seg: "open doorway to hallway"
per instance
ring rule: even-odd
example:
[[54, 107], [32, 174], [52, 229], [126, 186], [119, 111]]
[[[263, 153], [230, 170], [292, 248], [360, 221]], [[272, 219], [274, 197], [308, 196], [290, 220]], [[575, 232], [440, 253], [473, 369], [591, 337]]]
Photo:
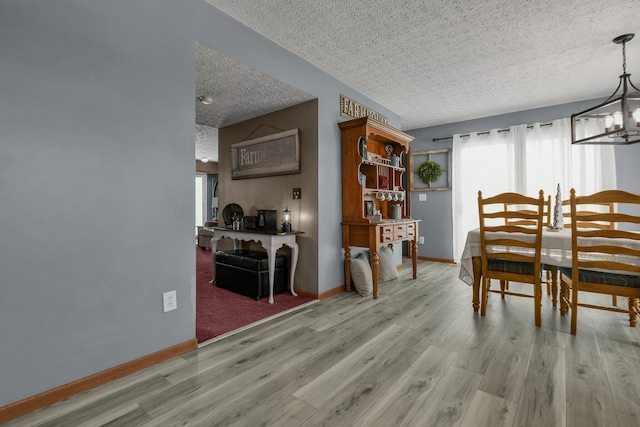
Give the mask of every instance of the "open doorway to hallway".
[[[196, 69], [196, 92], [194, 97], [196, 114], [196, 168], [199, 172], [207, 165], [214, 163], [218, 166], [224, 162], [228, 165], [230, 161], [228, 152], [218, 153], [218, 129], [237, 124], [313, 100], [314, 97], [220, 53], [200, 43], [195, 44]], [[232, 181], [229, 176], [219, 177], [223, 181], [219, 193], [219, 213], [228, 204], [240, 202], [237, 198], [240, 193], [244, 194], [246, 215], [252, 215], [248, 212], [250, 200], [260, 204], [268, 200], [255, 200], [258, 196], [247, 199], [247, 191], [234, 189], [236, 181]], [[212, 322], [221, 323], [228, 320], [230, 316], [245, 317], [242, 313], [231, 314], [223, 310], [231, 305], [241, 307], [240, 301], [212, 310], [217, 318], [211, 319]], [[197, 295], [204, 295], [196, 291], [196, 325], [198, 330], [198, 321], [209, 317], [210, 312], [202, 312], [203, 300]], [[209, 275], [213, 275], [213, 259], [209, 247], [204, 254], [198, 247], [196, 259], [204, 263], [211, 263], [207, 268], [211, 269]], [[261, 132], [263, 128], [258, 124], [247, 130], [240, 140], [255, 134], [257, 126]], [[256, 301], [244, 296], [251, 304], [246, 311], [256, 311]], [[213, 285], [208, 283], [210, 276], [203, 286], [209, 291]], [[210, 212], [206, 211], [203, 218], [205, 225]], [[202, 157], [207, 157], [208, 163], [202, 163]], [[196, 211], [202, 208], [196, 204]], [[205, 201], [211, 199], [211, 193]], [[309, 166], [307, 171], [313, 171]], [[268, 194], [263, 191], [265, 198]], [[196, 288], [201, 285], [198, 281]]]

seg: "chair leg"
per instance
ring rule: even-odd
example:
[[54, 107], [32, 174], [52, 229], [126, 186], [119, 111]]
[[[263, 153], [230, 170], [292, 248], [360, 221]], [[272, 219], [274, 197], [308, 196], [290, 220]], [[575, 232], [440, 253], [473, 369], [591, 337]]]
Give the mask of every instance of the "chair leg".
[[630, 325], [631, 327], [635, 327], [637, 323], [637, 317], [636, 310], [638, 303], [638, 299], [634, 298], [628, 298], [628, 305], [629, 311]]
[[577, 325], [578, 303], [578, 292], [575, 288], [576, 284], [573, 282], [571, 292], [571, 334], [576, 336], [577, 329]]
[[613, 306], [617, 306], [617, 297], [616, 295], [612, 295], [612, 304]]
[[541, 284], [536, 284], [538, 285], [534, 285], [534, 305], [535, 303], [534, 311], [534, 315], [535, 325], [540, 328], [541, 324], [541, 311], [542, 289]]
[[557, 307], [558, 295], [558, 287], [557, 283], [558, 277], [558, 271], [556, 266], [552, 266], [548, 274], [550, 274], [551, 278], [552, 303], [553, 307]]
[[480, 312], [482, 317], [486, 316], [486, 311], [488, 299], [488, 290], [490, 283], [490, 279], [487, 279], [483, 277], [481, 279], [482, 283], [480, 284], [482, 285], [481, 296], [482, 303]]
[[505, 296], [505, 288], [507, 285], [508, 281], [502, 280], [500, 280], [501, 298], [502, 299], [504, 300]]
[[[550, 270], [546, 270], [546, 279], [547, 295], [553, 295], [552, 292], [552, 285], [553, 283], [551, 277], [551, 272]], [[553, 306], [556, 307], [555, 300]]]

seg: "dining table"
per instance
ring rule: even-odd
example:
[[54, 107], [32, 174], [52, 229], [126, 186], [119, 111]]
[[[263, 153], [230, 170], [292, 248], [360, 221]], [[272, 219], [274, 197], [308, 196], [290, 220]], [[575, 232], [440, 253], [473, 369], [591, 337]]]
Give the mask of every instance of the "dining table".
[[[541, 252], [540, 262], [552, 272], [552, 289], [553, 305], [556, 306], [557, 300], [557, 269], [552, 267], [572, 267], [572, 255], [571, 228], [567, 227], [558, 230], [545, 227], [542, 231]], [[480, 288], [482, 268], [481, 256], [480, 229], [476, 228], [468, 232], [466, 242], [460, 262], [459, 279], [473, 287], [472, 304], [474, 311], [478, 312], [481, 304], [480, 295]], [[625, 238], [625, 246], [640, 250], [640, 241]], [[606, 244], [608, 238], [596, 239], [592, 244]], [[496, 237], [507, 237], [509, 233], [502, 232], [496, 233]], [[602, 259], [602, 255], [594, 254], [592, 259]], [[630, 257], [629, 261], [636, 264], [639, 260]], [[614, 258], [610, 255], [609, 259]]]

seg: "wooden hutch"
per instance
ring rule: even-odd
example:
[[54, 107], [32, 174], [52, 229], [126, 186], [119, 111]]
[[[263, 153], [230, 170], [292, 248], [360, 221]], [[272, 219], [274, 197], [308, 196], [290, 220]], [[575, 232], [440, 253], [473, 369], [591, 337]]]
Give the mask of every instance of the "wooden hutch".
[[347, 291], [351, 291], [351, 274], [350, 269], [351, 247], [368, 248], [371, 254], [371, 261], [373, 281], [373, 298], [378, 298], [378, 286], [379, 250], [381, 246], [409, 241], [413, 268], [413, 278], [416, 278], [418, 222], [407, 215], [407, 195], [402, 182], [404, 172], [403, 159], [409, 159], [409, 143], [415, 138], [369, 117], [365, 117], [338, 123], [342, 133], [342, 222], [343, 244], [345, 252], [345, 282]]

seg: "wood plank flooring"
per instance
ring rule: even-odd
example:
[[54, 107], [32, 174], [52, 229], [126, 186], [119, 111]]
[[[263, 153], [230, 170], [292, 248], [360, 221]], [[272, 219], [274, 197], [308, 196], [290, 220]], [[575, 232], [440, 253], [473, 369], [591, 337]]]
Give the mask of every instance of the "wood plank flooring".
[[[471, 306], [471, 288], [458, 279], [459, 266], [420, 261], [418, 279], [413, 281], [408, 264], [402, 269], [399, 280], [381, 284], [379, 299], [363, 298], [354, 293], [344, 293], [227, 338], [12, 421], [6, 426], [431, 426], [640, 426], [640, 328], [631, 328], [624, 314], [583, 309], [578, 312], [578, 336], [569, 335], [569, 317], [563, 319], [546, 294], [543, 299], [541, 329], [534, 326], [533, 299], [490, 295], [486, 318], [474, 313]], [[621, 297], [618, 305], [627, 304]]]

